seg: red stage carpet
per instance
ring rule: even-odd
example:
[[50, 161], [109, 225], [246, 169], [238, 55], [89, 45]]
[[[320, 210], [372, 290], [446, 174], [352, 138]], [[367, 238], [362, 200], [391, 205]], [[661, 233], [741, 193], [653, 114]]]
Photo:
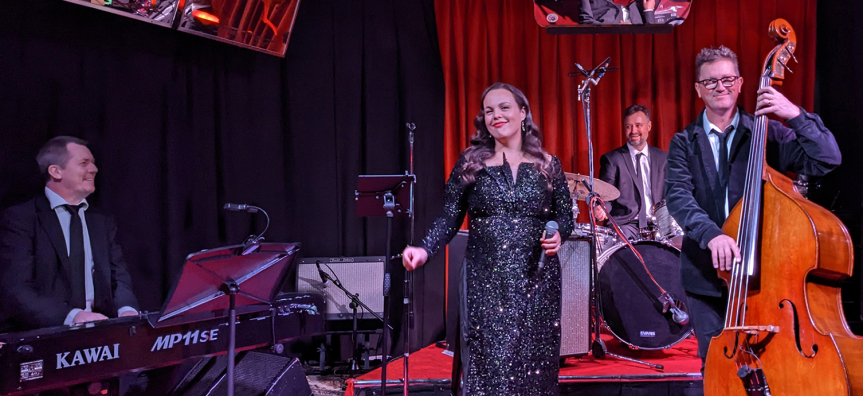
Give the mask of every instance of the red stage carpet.
[[[666, 350], [655, 351], [631, 350], [610, 335], [602, 334], [609, 352], [665, 366], [662, 371], [637, 363], [610, 357], [602, 360], [594, 359], [590, 356], [579, 358], [567, 358], [565, 364], [560, 370], [560, 381], [562, 386], [569, 383], [592, 382], [701, 381], [700, 369], [701, 361], [696, 355], [697, 347], [695, 339], [691, 337]], [[446, 354], [444, 349], [431, 345], [410, 355], [409, 364], [411, 382], [419, 379], [418, 383], [440, 382], [451, 378], [452, 358]], [[354, 392], [362, 388], [380, 387], [380, 369], [376, 369], [353, 380], [348, 380], [345, 396], [354, 396]], [[387, 382], [394, 380], [402, 381], [403, 377], [403, 364], [401, 358], [387, 365]], [[403, 387], [399, 384], [392, 383], [388, 387]]]

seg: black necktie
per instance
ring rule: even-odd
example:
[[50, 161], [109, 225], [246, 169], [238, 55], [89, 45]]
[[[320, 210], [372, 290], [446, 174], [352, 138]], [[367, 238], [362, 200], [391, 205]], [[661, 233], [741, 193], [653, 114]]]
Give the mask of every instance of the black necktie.
[[[647, 226], [646, 210], [647, 210], [645, 203], [644, 195], [640, 196], [641, 206], [638, 216], [639, 228], [646, 228]], [[643, 190], [644, 184], [642, 172], [641, 160], [644, 155], [643, 153], [636, 153], [636, 171], [637, 181]]]
[[724, 194], [728, 186], [729, 174], [728, 152], [727, 145], [727, 138], [730, 132], [733, 131], [734, 126], [729, 126], [724, 132], [720, 132], [714, 129], [713, 133], [719, 138], [719, 155], [717, 172], [718, 172], [719, 190]]
[[86, 304], [85, 299], [85, 259], [84, 248], [83, 227], [81, 219], [79, 215], [79, 209], [86, 204], [83, 203], [78, 205], [63, 205], [71, 216], [69, 232], [69, 257], [71, 284], [71, 298], [70, 307], [84, 309]]

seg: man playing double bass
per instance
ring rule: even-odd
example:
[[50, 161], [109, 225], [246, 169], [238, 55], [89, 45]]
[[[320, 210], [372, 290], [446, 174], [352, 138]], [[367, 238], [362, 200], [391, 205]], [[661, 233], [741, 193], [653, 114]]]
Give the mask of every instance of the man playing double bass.
[[841, 163], [841, 154], [833, 135], [824, 125], [818, 115], [805, 111], [772, 87], [759, 89], [755, 115], [748, 114], [736, 104], [743, 83], [735, 53], [723, 46], [702, 49], [696, 58], [696, 91], [706, 107], [693, 122], [674, 136], [670, 143], [665, 188], [668, 210], [685, 231], [681, 253], [681, 281], [688, 298], [690, 315], [698, 342], [698, 354], [704, 364], [710, 340], [723, 331], [728, 291], [716, 274], [717, 269], [731, 270], [733, 262], [741, 257], [736, 241], [722, 232], [721, 227], [730, 211], [741, 199], [756, 116], [772, 114], [786, 123], [769, 119], [766, 153], [768, 164], [781, 172], [790, 171], [815, 176], [825, 175]]

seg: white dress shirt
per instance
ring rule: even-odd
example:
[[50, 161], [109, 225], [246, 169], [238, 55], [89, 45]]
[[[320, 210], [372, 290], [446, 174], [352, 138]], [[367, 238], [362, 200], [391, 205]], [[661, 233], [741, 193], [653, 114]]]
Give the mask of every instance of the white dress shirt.
[[[641, 151], [638, 150], [628, 144], [627, 144], [633, 165], [637, 172], [638, 168], [641, 167], [643, 197], [642, 198], [643, 203], [642, 208], [646, 216], [650, 216], [650, 210], [653, 204], [651, 197], [650, 170], [649, 161], [649, 154], [648, 145], [645, 145]], [[644, 155], [641, 158], [641, 163], [638, 163], [637, 156], [640, 153]]]
[[[724, 132], [719, 127], [710, 122], [705, 111], [703, 117], [703, 124], [707, 133], [708, 138], [710, 142], [717, 171], [719, 166], [720, 145], [719, 138], [713, 131]], [[739, 111], [737, 111], [730, 125], [733, 126], [726, 139], [726, 147], [728, 155], [730, 156], [732, 143], [736, 132], [737, 132], [740, 118]], [[725, 217], [727, 217], [729, 213], [728, 191], [726, 186], [725, 197]]]
[[[85, 213], [89, 206], [88, 202], [85, 199], [80, 202], [84, 204], [79, 210], [79, 216], [81, 220], [84, 245], [84, 262], [85, 308], [82, 310], [91, 312], [95, 294], [94, 290], [93, 275], [94, 264], [90, 240]], [[71, 215], [64, 206], [70, 203], [46, 186], [44, 190], [51, 207], [55, 212], [58, 218], [65, 239], [67, 250], [67, 255], [70, 255], [70, 231]], [[73, 308], [67, 315], [64, 321], [64, 325], [71, 325], [75, 316], [83, 309], [77, 308]], [[124, 306], [118, 310], [118, 315], [128, 311], [135, 311], [133, 307]]]

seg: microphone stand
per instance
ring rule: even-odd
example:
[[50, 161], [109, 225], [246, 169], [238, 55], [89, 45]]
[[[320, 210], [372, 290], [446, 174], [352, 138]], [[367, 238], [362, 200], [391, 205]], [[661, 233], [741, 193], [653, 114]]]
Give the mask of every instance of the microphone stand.
[[[404, 348], [403, 369], [404, 373], [403, 380], [403, 396], [409, 396], [409, 366], [410, 344], [411, 329], [414, 325], [413, 298], [413, 271], [405, 271], [404, 279], [403, 318], [403, 328]], [[414, 241], [415, 232], [414, 192], [415, 194], [414, 186], [416, 183], [416, 178], [414, 174], [414, 132], [416, 128], [415, 123], [407, 123], [406, 126], [409, 131], [409, 172], [412, 177], [410, 187], [410, 200], [408, 213], [410, 220], [410, 231], [408, 245], [412, 245]], [[382, 381], [382, 388], [386, 384]]]
[[[319, 275], [321, 278], [322, 284], [329, 280], [336, 286], [343, 291], [345, 295], [351, 299], [350, 307], [353, 312], [352, 346], [352, 359], [350, 371], [350, 377], [353, 378], [354, 365], [357, 365], [357, 335], [358, 329], [357, 308], [362, 307], [370, 314], [383, 323], [383, 318], [376, 313], [359, 299], [359, 294], [352, 293], [343, 286], [339, 279], [327, 273], [320, 268], [319, 263], [315, 263], [318, 265]], [[388, 325], [387, 326], [390, 330], [394, 329]], [[382, 332], [386, 332], [385, 328]]]
[[[236, 338], [236, 296], [240, 291], [239, 284], [232, 280], [227, 280], [220, 288], [221, 291], [229, 296], [229, 334], [227, 355], [228, 359], [226, 372], [227, 382], [227, 396], [234, 396], [235, 386], [235, 374]], [[250, 236], [243, 242], [243, 249], [240, 255], [245, 256], [257, 250], [260, 246], [260, 242], [264, 239], [263, 235], [268, 229], [270, 222], [270, 218], [265, 210], [259, 207], [251, 205], [226, 203], [222, 208], [231, 211], [245, 211], [252, 214], [260, 212], [264, 214], [267, 222], [263, 230], [259, 234]]]
[[[391, 253], [392, 227], [395, 207], [395, 198], [391, 191], [387, 191], [383, 196], [383, 208], [386, 213], [387, 226], [386, 233], [385, 262], [385, 269], [383, 289], [384, 304], [383, 319], [384, 326], [389, 326], [390, 311], [389, 304], [390, 299], [391, 277], [390, 269]], [[385, 395], [387, 368], [389, 358], [388, 351], [388, 330], [384, 328], [382, 333], [381, 382], [381, 395]]]
[[599, 313], [600, 295], [598, 279], [597, 244], [594, 207], [591, 203], [593, 198], [599, 195], [593, 190], [594, 180], [594, 158], [591, 129], [590, 102], [591, 87], [597, 85], [608, 69], [610, 58], [609, 56], [597, 67], [589, 71], [584, 70], [579, 64], [575, 65], [586, 77], [578, 88], [579, 99], [582, 103], [587, 133], [589, 168], [589, 179], [581, 181], [589, 191], [586, 199], [590, 221], [591, 233], [590, 254], [591, 314], [593, 318], [592, 329], [594, 339], [591, 345], [592, 355], [597, 359], [604, 359], [606, 355], [616, 358], [646, 365], [662, 370], [663, 366], [607, 352], [607, 348], [601, 337], [600, 312]]

